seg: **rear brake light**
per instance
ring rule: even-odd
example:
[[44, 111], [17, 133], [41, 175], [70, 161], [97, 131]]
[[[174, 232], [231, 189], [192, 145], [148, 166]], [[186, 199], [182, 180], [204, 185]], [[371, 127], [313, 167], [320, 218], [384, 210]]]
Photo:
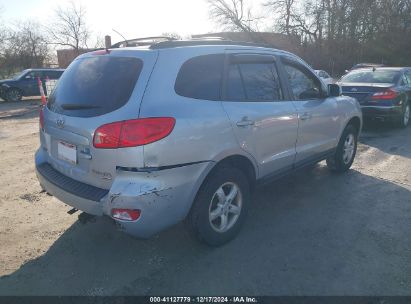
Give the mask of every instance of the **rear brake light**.
[[398, 98], [398, 93], [392, 90], [393, 89], [389, 89], [387, 90], [375, 93], [372, 95], [372, 99], [375, 100], [386, 100], [395, 99], [397, 96]]
[[137, 220], [140, 216], [141, 214], [141, 210], [135, 209], [112, 209], [111, 212], [111, 216], [116, 219], [128, 221], [133, 221]]
[[40, 107], [39, 116], [39, 121], [40, 129], [43, 130], [44, 130], [44, 117], [43, 106]]
[[116, 123], [112, 123], [100, 126], [95, 132], [93, 140], [94, 147], [99, 148], [118, 148], [119, 146], [120, 135], [123, 122], [114, 122]]
[[122, 121], [120, 122], [116, 122], [100, 126], [95, 132], [93, 142], [95, 148], [110, 149], [129, 147], [134, 147], [149, 144], [164, 138], [168, 136], [173, 130], [175, 123], [175, 118], [163, 117], [161, 118], [146, 118]]

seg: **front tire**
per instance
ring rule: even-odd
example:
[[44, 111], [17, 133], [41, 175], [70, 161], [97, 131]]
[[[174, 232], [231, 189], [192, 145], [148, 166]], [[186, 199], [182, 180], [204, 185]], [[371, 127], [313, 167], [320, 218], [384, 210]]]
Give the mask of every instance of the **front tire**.
[[357, 128], [350, 124], [344, 130], [336, 150], [335, 154], [327, 159], [327, 164], [330, 169], [335, 172], [341, 173], [349, 170], [352, 165], [356, 155], [358, 138], [358, 132]]
[[219, 167], [206, 180], [199, 191], [193, 206], [187, 219], [187, 223], [191, 231], [198, 240], [211, 246], [220, 246], [232, 240], [238, 234], [245, 219], [250, 200], [250, 188], [248, 180], [242, 171], [236, 168], [228, 167]]

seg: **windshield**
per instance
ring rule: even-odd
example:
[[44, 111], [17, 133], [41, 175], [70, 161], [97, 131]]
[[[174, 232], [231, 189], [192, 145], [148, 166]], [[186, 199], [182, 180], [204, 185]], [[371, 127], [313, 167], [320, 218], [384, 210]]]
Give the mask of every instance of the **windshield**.
[[50, 97], [48, 104], [49, 109], [55, 112], [69, 116], [86, 117], [90, 117], [102, 115], [113, 111], [121, 107], [126, 104], [130, 97], [140, 74], [143, 64], [142, 60], [137, 58], [125, 57], [103, 56], [105, 57], [88, 57], [75, 60], [62, 75], [55, 90]]
[[16, 73], [13, 75], [12, 79], [17, 80], [24, 76], [27, 72], [29, 70], [23, 70], [23, 71]]
[[341, 78], [341, 82], [348, 83], [388, 83], [393, 84], [397, 82], [401, 73], [397, 71], [387, 70], [365, 70], [367, 71], [361, 70], [363, 71], [353, 71], [349, 73]]

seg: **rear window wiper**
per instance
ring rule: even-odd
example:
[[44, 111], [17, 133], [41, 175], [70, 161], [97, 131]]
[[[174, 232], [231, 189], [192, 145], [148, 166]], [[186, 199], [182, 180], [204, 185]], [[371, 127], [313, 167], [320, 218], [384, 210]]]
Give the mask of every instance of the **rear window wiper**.
[[73, 104], [69, 103], [71, 104], [64, 104], [60, 105], [61, 108], [65, 110], [74, 110], [89, 109], [100, 108], [100, 107], [95, 105], [79, 104]]

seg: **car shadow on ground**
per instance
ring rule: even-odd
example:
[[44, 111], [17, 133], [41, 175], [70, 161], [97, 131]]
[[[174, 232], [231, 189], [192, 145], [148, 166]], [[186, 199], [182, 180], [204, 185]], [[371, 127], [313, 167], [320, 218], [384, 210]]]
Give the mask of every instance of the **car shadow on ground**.
[[411, 126], [404, 129], [398, 128], [392, 125], [392, 124], [375, 121], [370, 121], [365, 123], [361, 134], [359, 139], [360, 143], [367, 145], [367, 146], [376, 148], [388, 154], [397, 155], [409, 158], [411, 158]]
[[[362, 174], [354, 170], [342, 175], [331, 174], [322, 163], [257, 190], [245, 225], [239, 236], [232, 242], [220, 248], [210, 248], [193, 241], [180, 224], [148, 240], [136, 240], [116, 230], [110, 219], [101, 218], [83, 225], [78, 221], [69, 228], [54, 243], [45, 254], [26, 263], [9, 275], [0, 278], [0, 295], [192, 295], [196, 294], [209, 295], [404, 295], [411, 293], [410, 261], [411, 227], [411, 193], [406, 188]], [[60, 212], [66, 212], [63, 204]]]

